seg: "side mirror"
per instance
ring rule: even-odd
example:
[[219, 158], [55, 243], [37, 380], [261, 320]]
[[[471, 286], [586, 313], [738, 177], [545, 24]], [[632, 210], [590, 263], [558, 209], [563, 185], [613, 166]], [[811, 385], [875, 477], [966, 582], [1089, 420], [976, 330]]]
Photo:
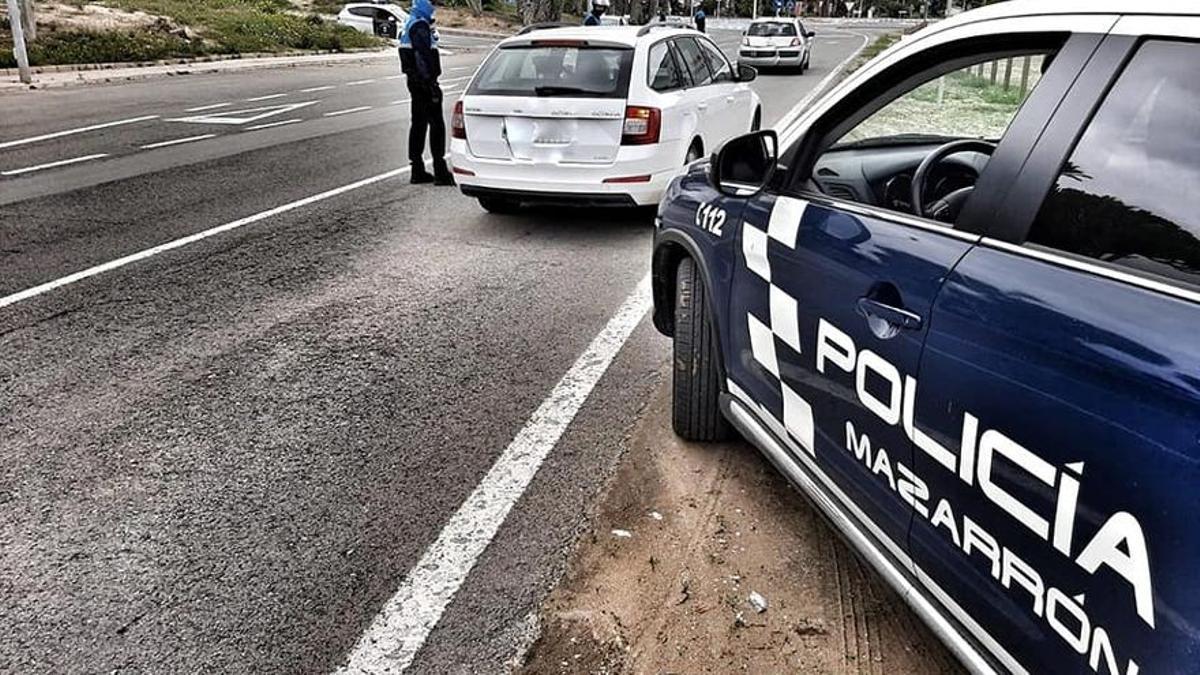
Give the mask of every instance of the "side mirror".
[[807, 39], [811, 39], [815, 37], [816, 36], [816, 32], [811, 30], [805, 32], [805, 36]]
[[778, 166], [778, 136], [774, 130], [763, 130], [733, 138], [720, 147], [712, 157], [709, 170], [709, 179], [714, 188], [726, 195], [743, 197], [753, 195], [760, 191], [769, 183]]
[[739, 82], [749, 82], [755, 80], [758, 73], [757, 69], [751, 66], [745, 65], [739, 63], [737, 67], [738, 69], [738, 76], [737, 78]]

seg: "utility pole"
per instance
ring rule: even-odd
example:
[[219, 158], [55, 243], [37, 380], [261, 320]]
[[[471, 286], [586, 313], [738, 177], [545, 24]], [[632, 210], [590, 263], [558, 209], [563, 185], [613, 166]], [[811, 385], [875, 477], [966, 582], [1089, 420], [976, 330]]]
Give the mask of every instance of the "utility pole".
[[26, 84], [31, 84], [32, 80], [25, 40], [20, 0], [7, 0], [7, 4], [14, 45], [13, 51], [17, 62], [20, 81]]
[[36, 16], [34, 11], [33, 0], [21, 0], [22, 18], [23, 26], [25, 33], [25, 38], [27, 42], [32, 42], [37, 39]]

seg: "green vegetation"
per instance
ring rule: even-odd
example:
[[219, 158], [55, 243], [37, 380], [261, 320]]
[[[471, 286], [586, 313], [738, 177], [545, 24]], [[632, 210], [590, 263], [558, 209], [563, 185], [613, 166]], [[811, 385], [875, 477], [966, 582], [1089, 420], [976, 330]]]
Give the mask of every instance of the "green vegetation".
[[[130, 62], [194, 56], [299, 50], [324, 50], [337, 51], [382, 45], [378, 39], [325, 20], [315, 14], [305, 15], [296, 12], [293, 4], [286, 0], [104, 0], [96, 4], [127, 11], [139, 11], [163, 18], [144, 27], [109, 30], [51, 27], [40, 32], [37, 40], [28, 46], [33, 65], [81, 63]], [[11, 52], [11, 34], [6, 25], [0, 28], [0, 67], [11, 67], [16, 64]], [[86, 3], [75, 0], [76, 7]]]

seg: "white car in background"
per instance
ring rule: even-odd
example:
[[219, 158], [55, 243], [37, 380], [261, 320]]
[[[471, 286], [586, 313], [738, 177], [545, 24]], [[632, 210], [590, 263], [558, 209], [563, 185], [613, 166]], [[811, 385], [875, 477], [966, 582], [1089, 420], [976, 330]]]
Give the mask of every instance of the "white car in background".
[[806, 30], [799, 19], [785, 17], [783, 18], [763, 18], [754, 20], [744, 33], [738, 56], [738, 63], [761, 68], [779, 67], [794, 68], [803, 73], [809, 67], [814, 32]]
[[397, 39], [401, 30], [407, 21], [408, 15], [406, 11], [397, 5], [384, 3], [360, 2], [345, 5], [336, 17], [338, 23], [352, 27], [361, 32], [391, 39]]
[[501, 42], [483, 63], [454, 109], [451, 122], [451, 163], [463, 194], [477, 198], [484, 210], [509, 213], [523, 204], [541, 203], [580, 206], [634, 206], [658, 204], [669, 182], [688, 164], [716, 149], [723, 141], [761, 126], [761, 101], [747, 84], [757, 75], [752, 67], [735, 68], [708, 36], [677, 26], [654, 24], [641, 27], [608, 26], [560, 28], [533, 27]]

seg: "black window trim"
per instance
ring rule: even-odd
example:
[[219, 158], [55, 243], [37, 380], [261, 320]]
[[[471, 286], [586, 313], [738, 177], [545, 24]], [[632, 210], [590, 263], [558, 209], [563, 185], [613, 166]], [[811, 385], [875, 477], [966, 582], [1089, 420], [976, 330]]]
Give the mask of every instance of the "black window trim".
[[[684, 61], [681, 54], [679, 54], [679, 64], [689, 84], [685, 89], [704, 87], [716, 84], [715, 79], [716, 75], [710, 69], [707, 58], [704, 58], [702, 64], [710, 79], [709, 82], [702, 84], [696, 84], [691, 77], [691, 72]], [[672, 38], [676, 43], [689, 40], [695, 43], [697, 38], [689, 35], [681, 35]], [[703, 53], [703, 47], [696, 42], [695, 47]], [[675, 49], [679, 50], [677, 44]]]
[[[716, 43], [706, 35], [702, 35], [697, 37], [693, 35], [692, 39], [696, 40], [703, 51], [708, 51], [704, 43], [709, 47], [722, 59], [728, 68], [730, 79], [717, 81], [718, 74], [711, 71], [711, 67], [709, 68], [712, 81], [708, 84], [713, 85], [727, 83], [731, 84], [736, 82], [736, 70], [732, 63]], [[706, 65], [709, 65], [708, 60], [706, 57]]]
[[[686, 90], [689, 86], [685, 71], [676, 52], [673, 35], [651, 43], [647, 49], [646, 68], [646, 83], [648, 88], [657, 93], [666, 93], [677, 91]], [[654, 75], [651, 71], [650, 53], [658, 44], [665, 44], [667, 51], [667, 58], [671, 59], [674, 64], [681, 83], [679, 86], [665, 89], [656, 89], [652, 86]]]

